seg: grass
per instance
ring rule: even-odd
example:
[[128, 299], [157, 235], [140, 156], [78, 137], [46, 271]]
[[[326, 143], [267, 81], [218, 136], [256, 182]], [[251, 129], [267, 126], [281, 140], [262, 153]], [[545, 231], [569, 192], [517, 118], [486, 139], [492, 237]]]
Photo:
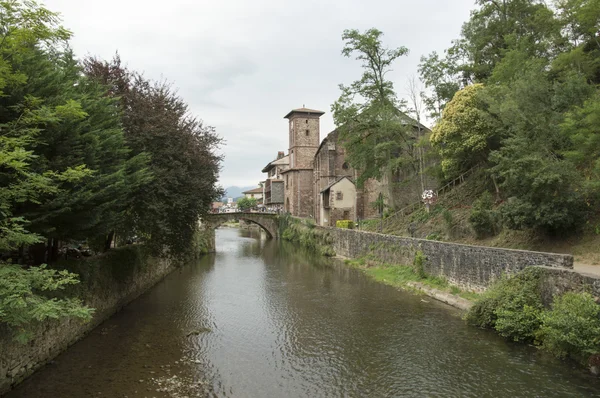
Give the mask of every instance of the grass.
[[385, 284], [407, 290], [413, 291], [418, 290], [411, 286], [411, 283], [416, 282], [435, 289], [453, 294], [468, 300], [475, 300], [479, 298], [479, 294], [472, 292], [464, 291], [455, 286], [449, 284], [445, 278], [439, 277], [427, 276], [421, 279], [411, 266], [390, 264], [377, 264], [363, 258], [356, 260], [346, 260], [345, 263], [361, 271], [374, 280]]

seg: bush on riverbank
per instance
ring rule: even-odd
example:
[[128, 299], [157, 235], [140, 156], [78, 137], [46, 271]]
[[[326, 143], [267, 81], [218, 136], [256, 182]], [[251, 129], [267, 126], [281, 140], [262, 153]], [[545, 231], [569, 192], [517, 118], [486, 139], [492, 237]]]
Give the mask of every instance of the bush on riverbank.
[[314, 222], [308, 221], [305, 223], [300, 220], [287, 216], [281, 216], [279, 227], [280, 236], [285, 240], [298, 243], [307, 248], [315, 251], [324, 256], [331, 257], [335, 256], [336, 254], [332, 246], [332, 239], [329, 233], [315, 228]]
[[543, 272], [540, 268], [528, 268], [513, 277], [504, 277], [487, 290], [467, 314], [466, 319], [469, 324], [479, 327], [495, 329], [500, 335], [513, 341], [533, 343], [560, 358], [570, 357], [586, 365], [589, 358], [600, 353], [600, 308], [590, 293], [580, 292], [568, 292], [554, 298], [551, 308], [544, 308], [540, 286]]

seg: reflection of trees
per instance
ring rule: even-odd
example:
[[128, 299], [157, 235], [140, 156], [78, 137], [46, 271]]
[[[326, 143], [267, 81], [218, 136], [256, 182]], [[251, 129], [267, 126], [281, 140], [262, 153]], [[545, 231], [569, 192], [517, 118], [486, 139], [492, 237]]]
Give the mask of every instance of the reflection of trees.
[[315, 395], [339, 394], [341, 390], [352, 396], [410, 395], [417, 391], [425, 392], [443, 386], [450, 389], [470, 383], [481, 369], [492, 370], [484, 352], [497, 358], [501, 364], [497, 368], [509, 366], [511, 354], [503, 346], [489, 341], [496, 338], [478, 330], [468, 328], [455, 313], [432, 299], [414, 295], [374, 282], [358, 271], [338, 262], [324, 258], [288, 242], [269, 241], [265, 244], [262, 254], [266, 267], [265, 298], [276, 335], [276, 346], [283, 362], [282, 370], [298, 376], [297, 371], [301, 368], [301, 381]]

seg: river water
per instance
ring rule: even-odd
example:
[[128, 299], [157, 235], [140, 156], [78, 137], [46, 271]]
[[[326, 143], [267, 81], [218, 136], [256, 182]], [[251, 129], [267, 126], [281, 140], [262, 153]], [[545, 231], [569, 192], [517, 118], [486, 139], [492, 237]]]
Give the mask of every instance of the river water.
[[490, 332], [466, 326], [458, 311], [434, 300], [404, 292], [373, 282], [357, 271], [314, 255], [285, 242], [269, 241], [236, 229], [218, 229], [217, 234], [217, 253], [174, 272], [148, 292], [126, 307], [17, 388], [7, 397], [193, 397], [198, 396], [245, 397], [600, 397], [600, 382], [571, 364], [558, 361], [531, 347], [509, 343]]

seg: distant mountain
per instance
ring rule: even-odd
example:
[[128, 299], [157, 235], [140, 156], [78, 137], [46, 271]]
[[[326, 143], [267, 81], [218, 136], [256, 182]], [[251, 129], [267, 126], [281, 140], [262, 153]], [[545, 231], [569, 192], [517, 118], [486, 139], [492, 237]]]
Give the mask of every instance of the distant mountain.
[[225, 194], [223, 198], [225, 199], [230, 197], [233, 198], [237, 198], [244, 195], [241, 193], [258, 187], [258, 185], [255, 186], [251, 186], [241, 187], [235, 186], [227, 187], [225, 190]]

